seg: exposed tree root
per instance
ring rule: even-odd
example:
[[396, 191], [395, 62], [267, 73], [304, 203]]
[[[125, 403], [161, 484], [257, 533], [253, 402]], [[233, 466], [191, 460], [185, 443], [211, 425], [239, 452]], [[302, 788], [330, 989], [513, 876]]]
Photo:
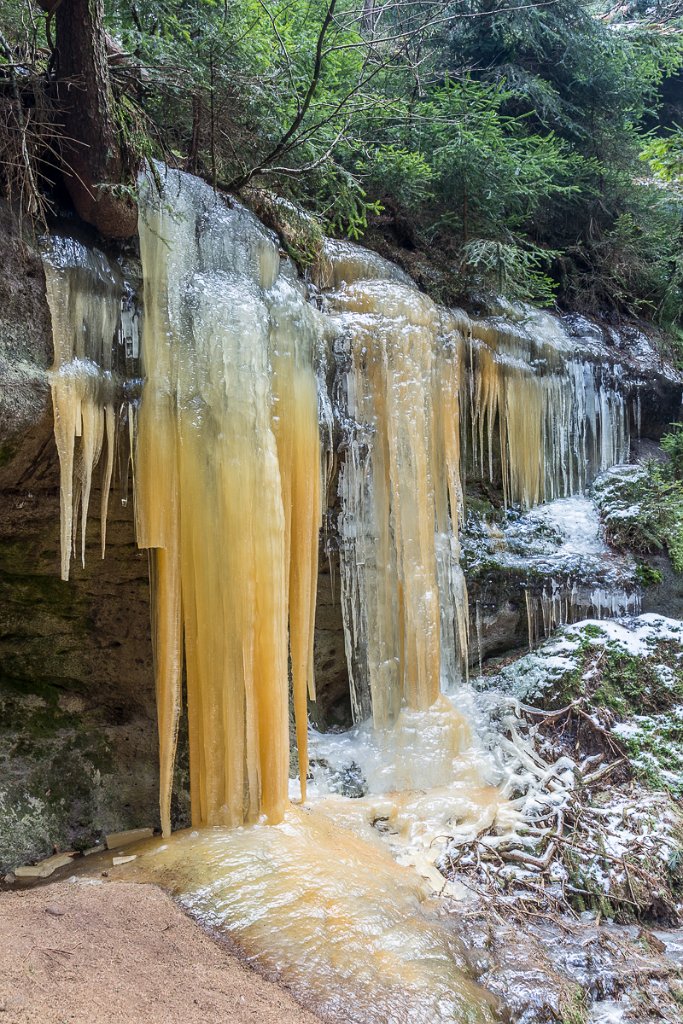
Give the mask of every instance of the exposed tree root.
[[[451, 836], [438, 863], [447, 878], [461, 882], [506, 917], [551, 918], [556, 924], [573, 918], [576, 910], [593, 909], [604, 916], [624, 921], [651, 919], [673, 924], [679, 922], [675, 873], [671, 868], [679, 840], [680, 820], [666, 794], [650, 792], [629, 781], [612, 782], [628, 773], [623, 749], [578, 700], [556, 711], [543, 711], [521, 705], [510, 698], [496, 708], [496, 728], [488, 735], [501, 771], [503, 791], [517, 814], [517, 822], [503, 830], [496, 824], [474, 836]], [[581, 757], [581, 743], [576, 743], [576, 722], [593, 734], [585, 746], [594, 750], [597, 736], [602, 752]], [[576, 759], [567, 755], [559, 723], [572, 724], [572, 744], [576, 749]], [[552, 723], [551, 735], [544, 728]]]

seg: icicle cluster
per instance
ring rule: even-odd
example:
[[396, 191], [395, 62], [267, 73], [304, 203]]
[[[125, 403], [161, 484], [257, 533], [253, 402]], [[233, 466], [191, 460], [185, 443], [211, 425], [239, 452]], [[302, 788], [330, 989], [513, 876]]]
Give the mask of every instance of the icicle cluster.
[[71, 238], [55, 237], [44, 257], [45, 278], [53, 330], [54, 361], [50, 376], [54, 415], [54, 431], [60, 466], [61, 578], [68, 581], [72, 553], [76, 553], [80, 509], [81, 540], [80, 545], [81, 562], [85, 564], [86, 528], [94, 472], [102, 458], [101, 507], [100, 511], [102, 558], [105, 552], [107, 512], [114, 462], [116, 424], [112, 370], [112, 351], [120, 320], [122, 279], [105, 255]]
[[505, 503], [529, 508], [540, 502], [582, 493], [598, 473], [628, 457], [630, 440], [628, 406], [619, 387], [620, 367], [604, 367], [594, 359], [576, 357], [575, 348], [554, 317], [529, 311], [528, 322], [517, 324], [498, 318], [471, 322], [467, 327], [469, 356], [469, 436], [473, 469], [481, 476], [501, 481]]
[[[281, 264], [277, 242], [252, 215], [191, 176], [164, 170], [163, 190], [146, 178], [141, 185], [140, 241], [144, 275], [144, 388], [134, 441], [137, 543], [152, 550], [153, 629], [160, 743], [162, 824], [169, 831], [172, 778], [185, 664], [194, 823], [238, 824], [261, 815], [277, 822], [286, 806], [288, 769], [288, 688], [291, 669], [302, 795], [307, 781], [307, 699], [314, 697], [313, 638], [322, 488], [339, 456], [342, 599], [354, 715], [383, 727], [395, 722], [403, 706], [421, 713], [466, 673], [469, 620], [459, 541], [466, 465], [502, 484], [506, 502], [526, 505], [582, 490], [595, 473], [625, 457], [629, 427], [617, 373], [580, 354], [554, 317], [524, 310], [478, 322], [435, 305], [394, 265], [350, 243], [329, 243], [325, 263], [329, 275], [320, 313], [290, 265]], [[118, 273], [103, 256], [70, 239], [57, 239], [45, 263], [55, 340], [55, 363], [51, 377], [61, 474], [62, 575], [66, 579], [81, 507], [81, 558], [94, 467], [103, 462], [102, 544], [113, 464], [116, 423], [112, 379], [112, 341], [119, 331], [122, 363], [129, 369], [140, 350], [137, 313]], [[544, 629], [563, 620], [565, 596], [553, 593], [541, 599]], [[334, 410], [328, 392], [329, 338], [338, 368]], [[333, 416], [342, 427], [342, 449], [333, 452]], [[589, 606], [600, 614], [600, 595]]]
[[544, 587], [540, 595], [535, 597], [526, 589], [525, 594], [529, 647], [530, 651], [543, 639], [547, 639], [560, 626], [573, 624], [589, 618], [598, 619], [640, 615], [641, 599], [639, 590], [605, 586], [588, 586], [575, 582], [551, 579]]

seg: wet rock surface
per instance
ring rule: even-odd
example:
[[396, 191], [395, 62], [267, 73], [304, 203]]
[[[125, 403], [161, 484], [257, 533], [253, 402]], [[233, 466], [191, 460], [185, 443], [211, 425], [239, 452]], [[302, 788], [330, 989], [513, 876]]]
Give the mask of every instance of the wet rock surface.
[[100, 831], [135, 826], [157, 818], [158, 787], [155, 734], [156, 721], [149, 626], [147, 560], [134, 546], [131, 506], [112, 501], [106, 559], [100, 562], [96, 547], [98, 530], [91, 530], [87, 568], [75, 567], [69, 584], [59, 581], [58, 473], [54, 448], [48, 433], [43, 454], [24, 477], [11, 477], [11, 464], [0, 475], [2, 510], [0, 517], [0, 626], [0, 864], [7, 867], [47, 853], [53, 846], [92, 845]]
[[475, 953], [482, 974], [479, 979], [503, 999], [509, 1019], [514, 1024], [583, 1023], [653, 1024], [657, 1021], [678, 1024], [679, 1014], [676, 950], [677, 932], [661, 933], [666, 941], [662, 941], [645, 929], [620, 927], [589, 914], [559, 922], [530, 916], [513, 928], [496, 914], [482, 912], [479, 917], [475, 914], [463, 925], [468, 943]]
[[316, 702], [309, 702], [309, 714], [312, 722], [322, 728], [348, 728], [352, 722], [341, 603], [338, 554], [334, 551], [328, 556], [324, 550], [320, 553], [314, 647], [314, 665], [316, 684]]
[[41, 261], [34, 245], [20, 237], [18, 223], [5, 203], [0, 201], [0, 253], [3, 270], [0, 281], [0, 468], [16, 457], [29, 435], [39, 447], [42, 437], [41, 425], [48, 413], [50, 402], [46, 372], [52, 360], [52, 344], [51, 321], [45, 295], [45, 284]]

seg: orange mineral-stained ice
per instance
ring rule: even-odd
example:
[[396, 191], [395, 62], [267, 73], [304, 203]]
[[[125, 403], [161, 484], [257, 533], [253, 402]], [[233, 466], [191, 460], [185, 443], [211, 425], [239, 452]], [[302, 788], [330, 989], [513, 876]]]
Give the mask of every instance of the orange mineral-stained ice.
[[270, 341], [272, 365], [273, 409], [273, 427], [278, 451], [285, 523], [285, 567], [292, 683], [301, 794], [302, 800], [306, 800], [306, 776], [308, 761], [308, 700], [314, 700], [313, 649], [318, 563], [319, 533], [322, 515], [321, 474], [315, 469], [321, 462], [318, 410], [317, 380], [313, 371], [313, 362], [319, 327], [312, 308], [308, 307], [295, 281], [281, 278], [273, 292]]
[[141, 251], [145, 281], [144, 365], [146, 380], [137, 426], [136, 492], [139, 544], [155, 549], [154, 597], [162, 784], [162, 827], [168, 833], [172, 769], [181, 696], [182, 646], [185, 650], [193, 824], [237, 825], [263, 816], [272, 823], [281, 820], [287, 802], [289, 758], [288, 661], [291, 657], [302, 786], [306, 780], [307, 700], [314, 692], [312, 673], [313, 630], [321, 501], [321, 467], [314, 355], [319, 330], [315, 312], [305, 301], [295, 277], [281, 273], [278, 250], [271, 237], [245, 209], [231, 208], [204, 184], [185, 175], [170, 175], [162, 199], [148, 186], [140, 221]]
[[458, 336], [444, 342], [442, 314], [432, 301], [402, 280], [379, 277], [384, 260], [370, 277], [365, 253], [355, 268], [360, 277], [354, 280], [354, 265], [347, 247], [338, 276], [339, 287], [330, 300], [349, 345], [349, 369], [346, 376], [347, 414], [355, 427], [351, 429], [340, 486], [344, 504], [340, 519], [342, 539], [342, 576], [345, 608], [363, 648], [349, 663], [362, 665], [354, 681], [356, 717], [365, 717], [364, 678], [368, 680], [375, 726], [385, 727], [395, 721], [403, 704], [418, 711], [431, 706], [438, 697], [446, 674], [451, 685], [467, 660], [467, 613], [466, 590], [458, 562], [458, 534], [462, 504], [460, 474], [459, 413], [462, 367]]

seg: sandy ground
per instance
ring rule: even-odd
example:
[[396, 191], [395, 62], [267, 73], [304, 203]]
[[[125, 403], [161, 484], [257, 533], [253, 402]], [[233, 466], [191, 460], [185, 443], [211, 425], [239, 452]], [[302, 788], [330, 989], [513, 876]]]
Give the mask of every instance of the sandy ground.
[[83, 880], [62, 882], [22, 892], [0, 892], [0, 1024], [186, 1024], [319, 1024], [319, 1019], [297, 1005], [288, 992], [267, 981], [210, 938], [179, 909], [166, 894], [153, 886], [124, 883], [97, 883]]

